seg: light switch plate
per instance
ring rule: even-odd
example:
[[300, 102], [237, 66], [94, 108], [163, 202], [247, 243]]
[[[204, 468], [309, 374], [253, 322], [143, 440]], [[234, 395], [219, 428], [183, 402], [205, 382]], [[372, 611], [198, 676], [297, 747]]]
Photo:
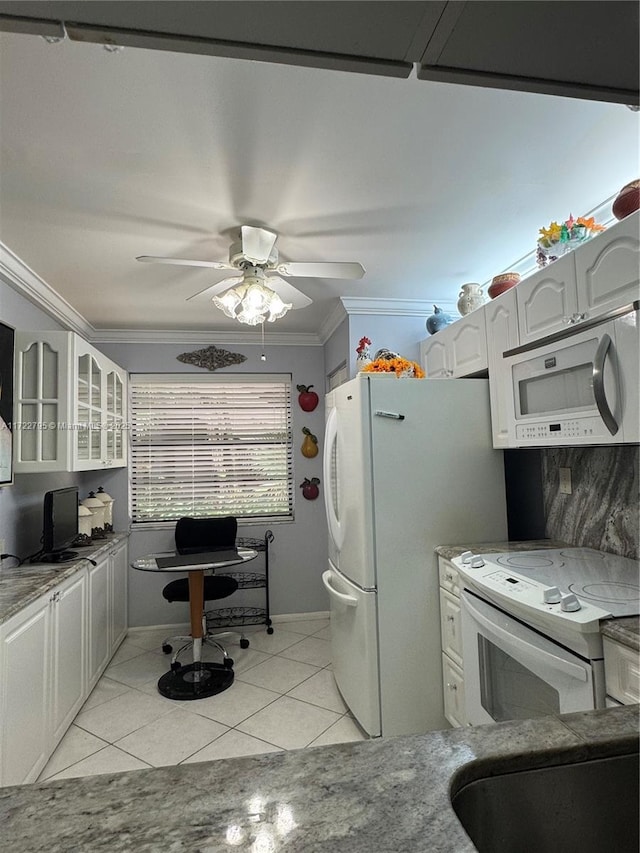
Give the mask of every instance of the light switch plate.
[[567, 467], [559, 467], [559, 490], [561, 494], [572, 494], [571, 469]]

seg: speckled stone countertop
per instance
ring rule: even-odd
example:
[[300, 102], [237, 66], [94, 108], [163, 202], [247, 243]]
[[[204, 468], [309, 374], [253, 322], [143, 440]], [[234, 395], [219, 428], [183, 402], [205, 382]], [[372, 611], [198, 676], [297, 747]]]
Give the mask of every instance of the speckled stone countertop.
[[115, 533], [91, 547], [78, 548], [78, 559], [68, 563], [48, 564], [28, 564], [0, 568], [0, 625], [30, 603], [86, 566], [86, 559], [97, 560], [117, 543], [128, 537], [127, 533]]
[[505, 551], [525, 551], [556, 548], [568, 547], [568, 543], [562, 541], [546, 539], [542, 540], [508, 541], [449, 545], [440, 545], [435, 548], [436, 553], [446, 559], [450, 560], [461, 555], [465, 551], [470, 550], [477, 554], [486, 553], [499, 553]]
[[613, 619], [602, 623], [601, 631], [602, 635], [631, 648], [636, 651], [640, 651], [640, 617], [624, 617], [626, 618]]
[[229, 850], [310, 853], [470, 853], [475, 850], [451, 808], [450, 795], [472, 780], [499, 773], [629, 753], [638, 749], [638, 705], [417, 735], [387, 738], [294, 751], [0, 789], [0, 820], [3, 848], [14, 853], [112, 853], [216, 853]]

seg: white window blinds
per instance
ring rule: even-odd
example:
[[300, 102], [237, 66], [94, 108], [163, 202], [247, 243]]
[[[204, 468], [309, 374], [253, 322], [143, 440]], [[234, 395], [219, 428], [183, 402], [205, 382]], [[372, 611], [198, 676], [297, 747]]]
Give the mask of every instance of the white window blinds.
[[233, 515], [240, 519], [292, 518], [293, 512], [293, 491], [290, 375], [243, 375], [218, 377], [206, 376], [135, 374], [131, 378], [131, 442], [132, 460], [131, 493], [133, 522], [139, 524], [175, 520], [183, 516]]

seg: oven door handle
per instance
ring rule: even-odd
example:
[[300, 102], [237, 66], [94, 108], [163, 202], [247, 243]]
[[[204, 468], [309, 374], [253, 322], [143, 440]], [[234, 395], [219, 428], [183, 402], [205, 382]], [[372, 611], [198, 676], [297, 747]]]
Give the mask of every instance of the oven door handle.
[[490, 635], [503, 644], [503, 651], [505, 646], [518, 651], [528, 659], [533, 661], [540, 658], [540, 653], [544, 655], [545, 663], [553, 666], [559, 671], [577, 680], [584, 682], [589, 681], [586, 669], [577, 664], [571, 663], [547, 650], [538, 650], [530, 644], [491, 621], [472, 604], [468, 597], [463, 593], [462, 599], [464, 607], [472, 618]]

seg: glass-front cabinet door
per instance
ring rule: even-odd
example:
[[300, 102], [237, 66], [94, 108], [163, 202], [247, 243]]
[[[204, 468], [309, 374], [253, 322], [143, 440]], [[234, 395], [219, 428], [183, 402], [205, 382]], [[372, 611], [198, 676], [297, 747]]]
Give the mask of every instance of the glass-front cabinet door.
[[15, 340], [14, 413], [14, 464], [16, 472], [61, 471], [68, 470], [66, 421], [68, 412], [69, 390], [64, 366], [68, 363], [69, 341], [67, 333], [16, 332]]
[[32, 472], [94, 470], [106, 467], [123, 467], [126, 463], [125, 431], [127, 373], [73, 332], [29, 332], [17, 331], [15, 340], [14, 419], [16, 426], [14, 433], [14, 468], [16, 472]]

